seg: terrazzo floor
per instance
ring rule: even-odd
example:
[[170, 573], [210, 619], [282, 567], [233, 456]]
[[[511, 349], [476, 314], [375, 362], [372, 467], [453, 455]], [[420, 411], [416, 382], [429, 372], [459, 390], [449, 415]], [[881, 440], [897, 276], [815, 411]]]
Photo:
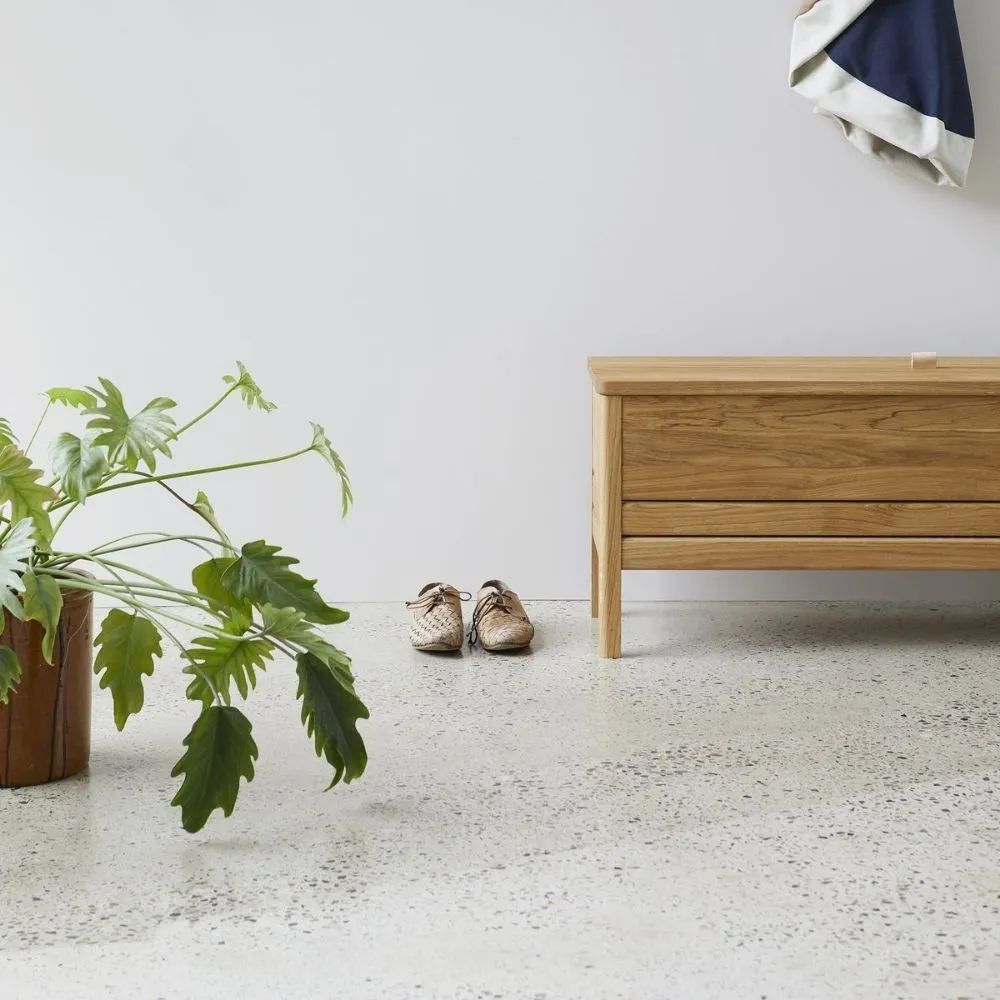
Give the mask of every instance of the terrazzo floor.
[[327, 775], [300, 729], [291, 670], [274, 667], [258, 686], [249, 708], [262, 756], [231, 820], [217, 816], [199, 836], [181, 832], [169, 773], [191, 719], [179, 673], [162, 665], [147, 686], [146, 710], [120, 735], [114, 731], [108, 692], [98, 691], [90, 775], [52, 786], [0, 792], [0, 998], [51, 998], [332, 998], [728, 1000], [995, 999], [1000, 996], [1000, 617], [995, 608], [780, 604], [638, 605], [627, 608], [624, 660], [599, 662], [585, 605], [548, 603], [531, 606], [540, 635], [531, 655], [427, 657], [406, 647], [405, 614], [395, 607], [361, 606], [336, 639], [355, 656], [360, 690], [374, 712], [365, 730], [372, 762], [361, 783], [322, 794]]

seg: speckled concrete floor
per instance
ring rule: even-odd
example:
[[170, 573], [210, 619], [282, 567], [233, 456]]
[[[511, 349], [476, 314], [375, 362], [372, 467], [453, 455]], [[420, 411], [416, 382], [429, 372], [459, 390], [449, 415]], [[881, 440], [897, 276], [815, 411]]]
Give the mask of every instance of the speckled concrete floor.
[[856, 605], [667, 605], [630, 607], [625, 628], [628, 657], [617, 663], [596, 660], [587, 608], [571, 603], [532, 607], [541, 635], [531, 656], [428, 658], [407, 649], [402, 614], [397, 608], [363, 607], [337, 637], [356, 657], [361, 689], [375, 713], [366, 730], [372, 763], [362, 783], [323, 795], [325, 773], [300, 732], [290, 671], [272, 668], [251, 707], [262, 760], [233, 817], [192, 838], [179, 830], [169, 771], [190, 718], [177, 672], [161, 668], [148, 687], [146, 712], [118, 737], [106, 693], [100, 691], [90, 777], [30, 790], [0, 792], [0, 995], [6, 1000], [59, 996], [117, 998], [509, 998], [669, 1000], [994, 999], [1000, 995], [1000, 697], [997, 684], [1000, 617], [992, 608], [884, 608]]

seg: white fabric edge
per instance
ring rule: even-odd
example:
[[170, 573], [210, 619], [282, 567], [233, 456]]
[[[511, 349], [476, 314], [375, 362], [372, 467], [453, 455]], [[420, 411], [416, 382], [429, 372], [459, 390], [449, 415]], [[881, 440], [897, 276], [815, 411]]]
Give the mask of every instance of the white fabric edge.
[[820, 0], [809, 12], [799, 15], [794, 22], [790, 72], [790, 85], [794, 88], [799, 82], [799, 72], [810, 60], [823, 51], [873, 4], [876, 0]]
[[838, 120], [847, 139], [864, 153], [897, 169], [941, 186], [965, 187], [971, 161], [974, 143], [973, 139], [950, 132], [940, 119], [928, 116], [854, 78], [822, 51], [802, 67], [799, 81], [792, 89], [815, 102], [815, 112]]

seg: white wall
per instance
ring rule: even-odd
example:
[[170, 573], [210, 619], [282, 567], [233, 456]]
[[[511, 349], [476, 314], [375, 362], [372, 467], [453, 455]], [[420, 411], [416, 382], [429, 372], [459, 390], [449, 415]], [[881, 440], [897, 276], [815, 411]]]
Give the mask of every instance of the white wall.
[[[165, 392], [191, 409], [211, 395], [234, 358], [243, 358], [283, 409], [273, 417], [224, 413], [208, 438], [182, 445], [180, 458], [196, 462], [275, 452], [302, 439], [307, 418], [324, 422], [355, 475], [357, 511], [341, 525], [330, 478], [319, 460], [207, 487], [235, 535], [273, 539], [300, 554], [334, 599], [400, 599], [431, 578], [470, 588], [498, 573], [531, 597], [582, 597], [589, 591], [588, 353], [997, 353], [1000, 252], [1000, 5], [974, 0], [959, 3], [981, 132], [970, 189], [962, 195], [903, 180], [864, 160], [785, 86], [793, 1], [764, 4], [662, 0], [90, 0], [0, 0], [0, 412], [26, 423], [37, 408], [36, 389], [109, 375], [136, 401]], [[626, 596], [968, 595], [990, 591], [992, 578], [648, 574], [628, 581]], [[141, 510], [93, 504], [66, 540], [80, 545], [156, 517], [164, 501], [147, 493]], [[168, 573], [181, 563], [158, 554], [152, 564]]]

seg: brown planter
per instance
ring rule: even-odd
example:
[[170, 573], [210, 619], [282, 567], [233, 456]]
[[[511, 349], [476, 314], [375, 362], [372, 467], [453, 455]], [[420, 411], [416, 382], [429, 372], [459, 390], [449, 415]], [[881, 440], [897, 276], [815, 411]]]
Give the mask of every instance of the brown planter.
[[18, 787], [63, 779], [87, 767], [90, 755], [93, 639], [93, 594], [87, 591], [64, 591], [64, 604], [54, 648], [52, 666], [46, 663], [42, 654], [43, 631], [39, 623], [18, 621], [5, 612], [5, 622], [0, 644], [12, 648], [19, 658], [23, 677], [6, 705], [0, 705], [0, 787]]

